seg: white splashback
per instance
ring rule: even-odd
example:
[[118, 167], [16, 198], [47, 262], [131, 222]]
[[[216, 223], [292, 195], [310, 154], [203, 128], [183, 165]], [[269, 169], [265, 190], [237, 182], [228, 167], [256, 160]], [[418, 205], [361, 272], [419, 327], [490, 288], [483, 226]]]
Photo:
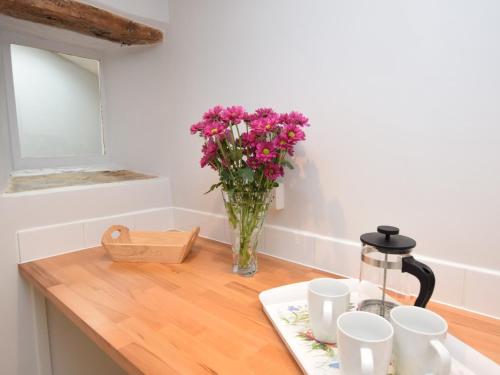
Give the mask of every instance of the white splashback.
[[[340, 275], [353, 278], [359, 277], [360, 257], [360, 244], [354, 241], [348, 241], [320, 235], [313, 233], [274, 225], [266, 224], [263, 229], [262, 238], [259, 248], [262, 253]], [[432, 300], [494, 317], [500, 319], [500, 298], [496, 298], [500, 281], [500, 272], [492, 269], [473, 267], [466, 264], [453, 263], [439, 259], [421, 255], [415, 250], [415, 257], [430, 266], [436, 277], [436, 285]], [[196, 225], [201, 225], [201, 235], [223, 242], [229, 242], [228, 226], [225, 216], [196, 210], [174, 207], [173, 212], [175, 229], [187, 229]], [[397, 284], [401, 278], [397, 277], [389, 280], [389, 287], [396, 290], [404, 290], [408, 286]], [[410, 276], [409, 291], [414, 294], [418, 293], [418, 282]]]
[[108, 227], [112, 225], [124, 225], [133, 231], [137, 228], [144, 230], [169, 230], [174, 228], [172, 213], [172, 209], [168, 207], [130, 212], [126, 214], [111, 216], [107, 216], [74, 222], [51, 225], [22, 230], [18, 232], [19, 254], [20, 263], [22, 263], [91, 247], [100, 246], [101, 242], [101, 236]]

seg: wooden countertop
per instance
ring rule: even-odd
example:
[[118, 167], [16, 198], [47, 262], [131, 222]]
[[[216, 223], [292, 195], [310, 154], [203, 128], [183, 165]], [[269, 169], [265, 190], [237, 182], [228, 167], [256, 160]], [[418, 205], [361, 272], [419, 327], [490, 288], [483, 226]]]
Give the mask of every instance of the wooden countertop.
[[[146, 263], [113, 263], [102, 248], [98, 247], [18, 265], [22, 276], [33, 284], [92, 340], [130, 374], [214, 373], [227, 374], [299, 374], [300, 370], [264, 313], [258, 298], [259, 292], [276, 286], [333, 275], [263, 255], [259, 256], [259, 272], [252, 278], [243, 278], [230, 272], [231, 254], [227, 245], [199, 238], [185, 262], [178, 265], [169, 265]], [[450, 332], [496, 361], [500, 363], [500, 321], [433, 303], [430, 308], [448, 319]]]

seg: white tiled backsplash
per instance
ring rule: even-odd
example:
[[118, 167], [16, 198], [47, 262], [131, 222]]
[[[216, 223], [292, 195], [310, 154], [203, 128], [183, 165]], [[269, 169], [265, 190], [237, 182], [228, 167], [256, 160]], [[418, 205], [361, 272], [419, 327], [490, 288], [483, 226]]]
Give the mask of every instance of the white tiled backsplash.
[[[262, 252], [269, 255], [341, 275], [355, 278], [359, 277], [360, 257], [360, 245], [353, 241], [341, 240], [312, 233], [271, 225], [264, 226], [260, 247]], [[436, 276], [436, 285], [432, 300], [492, 316], [500, 319], [500, 298], [494, 298], [499, 295], [497, 290], [500, 283], [500, 272], [493, 270], [484, 270], [467, 266], [463, 264], [452, 263], [428, 257], [417, 257], [416, 258], [429, 265], [433, 270]], [[201, 225], [201, 235], [224, 242], [228, 242], [228, 234], [226, 220], [220, 215], [214, 215], [210, 213], [180, 208], [173, 208], [174, 221], [176, 229], [187, 229], [195, 225]], [[404, 285], [402, 290], [409, 290], [414, 294], [418, 294], [418, 281], [410, 276], [405, 278], [398, 277], [389, 280], [389, 287], [396, 289], [402, 288], [394, 280], [406, 280], [409, 285]]]
[[36, 228], [27, 230], [19, 231], [18, 234], [19, 256], [20, 262], [23, 262], [55, 255], [65, 251], [82, 249], [86, 247], [84, 235], [83, 223], [70, 223]]
[[[226, 219], [223, 215], [175, 207], [165, 207], [156, 209], [130, 212], [125, 214], [23, 230], [18, 232], [19, 252], [20, 263], [66, 252], [99, 245], [102, 233], [111, 225], [120, 224], [125, 225], [134, 230], [167, 230], [171, 229], [188, 230], [195, 226], [201, 226], [200, 235], [223, 242], [229, 242], [230, 235]], [[261, 242], [259, 247], [263, 253], [341, 275], [355, 278], [359, 276], [360, 246], [356, 242], [336, 239], [315, 234], [267, 224], [263, 230]], [[482, 269], [426, 257], [417, 257], [432, 268], [436, 276], [436, 285], [433, 300], [500, 318], [500, 298], [496, 297], [500, 283], [500, 271]], [[410, 285], [400, 286], [396, 281], [404, 278], [389, 278], [389, 287], [394, 289], [411, 290], [414, 294], [418, 292], [417, 281], [412, 278], [406, 278]]]
[[55, 225], [40, 227], [18, 231], [19, 257], [20, 263], [51, 256], [63, 253], [100, 245], [102, 235], [109, 226], [117, 224], [124, 225], [133, 230], [165, 230], [174, 229], [172, 213], [172, 208], [163, 208], [131, 212], [126, 214], [98, 218]]
[[101, 218], [87, 221], [83, 222], [83, 226], [85, 242], [85, 247], [92, 247], [100, 245], [102, 235], [109, 226], [117, 224], [127, 226], [131, 230], [136, 230], [136, 215], [132, 214], [128, 214], [126, 215], [119, 215], [106, 218]]

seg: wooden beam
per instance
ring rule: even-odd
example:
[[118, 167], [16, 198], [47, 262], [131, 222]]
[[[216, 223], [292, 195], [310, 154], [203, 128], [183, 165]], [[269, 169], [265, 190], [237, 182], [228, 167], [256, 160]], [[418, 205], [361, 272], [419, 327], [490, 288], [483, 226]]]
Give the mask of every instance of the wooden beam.
[[0, 0], [0, 13], [12, 17], [68, 30], [126, 45], [140, 45], [157, 43], [163, 40], [163, 34], [160, 30], [141, 24], [99, 8], [72, 0]]

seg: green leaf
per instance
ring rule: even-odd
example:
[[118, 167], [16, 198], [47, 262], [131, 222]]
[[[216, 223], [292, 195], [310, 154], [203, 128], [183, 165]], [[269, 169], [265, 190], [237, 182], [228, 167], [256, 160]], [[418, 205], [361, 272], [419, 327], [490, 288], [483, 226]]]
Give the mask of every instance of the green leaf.
[[238, 175], [243, 178], [246, 182], [253, 182], [254, 180], [254, 174], [253, 170], [247, 167], [246, 167], [238, 170]]
[[231, 175], [228, 169], [221, 169], [220, 174], [221, 180], [226, 181], [226, 182], [230, 180], [231, 179]]
[[243, 153], [241, 149], [232, 149], [230, 152], [230, 156], [231, 160], [236, 161], [241, 160]]
[[289, 161], [285, 159], [281, 161], [281, 164], [289, 168], [290, 169], [294, 169], [294, 168], [293, 164]]
[[203, 194], [207, 194], [214, 190], [222, 185], [222, 182], [218, 182], [220, 183], [213, 184], [208, 191], [207, 191]]

